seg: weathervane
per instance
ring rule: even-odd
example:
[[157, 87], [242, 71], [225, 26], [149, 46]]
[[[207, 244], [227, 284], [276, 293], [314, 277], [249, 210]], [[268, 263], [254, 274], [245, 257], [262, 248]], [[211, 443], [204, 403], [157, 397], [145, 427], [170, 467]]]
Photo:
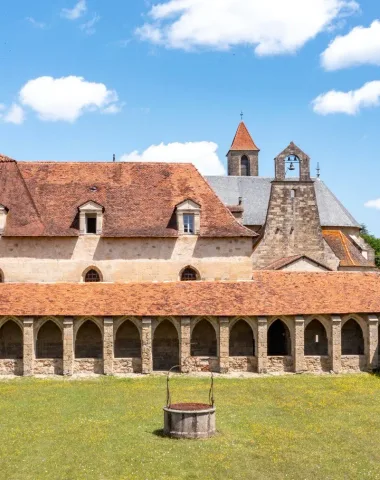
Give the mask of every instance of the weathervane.
[[317, 178], [320, 178], [320, 165], [318, 161], [316, 170], [317, 172]]

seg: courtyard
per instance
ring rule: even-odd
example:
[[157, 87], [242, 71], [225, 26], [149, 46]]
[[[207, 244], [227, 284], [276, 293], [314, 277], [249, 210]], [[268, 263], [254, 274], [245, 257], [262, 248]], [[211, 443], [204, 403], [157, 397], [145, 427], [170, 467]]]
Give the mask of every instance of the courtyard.
[[[165, 403], [166, 387], [164, 376], [125, 378], [56, 379], [21, 378], [0, 381], [0, 479], [105, 479], [151, 480], [242, 479], [380, 479], [380, 377], [367, 374], [336, 376], [289, 375], [283, 376], [240, 378], [215, 377], [218, 436], [208, 440], [172, 440], [162, 437], [163, 407]], [[209, 378], [176, 375], [171, 382], [173, 401], [208, 401]]]

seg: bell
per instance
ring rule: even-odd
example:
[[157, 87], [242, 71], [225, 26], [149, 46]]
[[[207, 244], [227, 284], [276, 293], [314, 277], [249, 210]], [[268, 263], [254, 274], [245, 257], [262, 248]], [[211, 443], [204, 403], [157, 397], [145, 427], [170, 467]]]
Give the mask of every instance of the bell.
[[289, 168], [290, 171], [294, 171], [295, 170], [295, 166], [294, 166], [293, 162], [291, 162]]

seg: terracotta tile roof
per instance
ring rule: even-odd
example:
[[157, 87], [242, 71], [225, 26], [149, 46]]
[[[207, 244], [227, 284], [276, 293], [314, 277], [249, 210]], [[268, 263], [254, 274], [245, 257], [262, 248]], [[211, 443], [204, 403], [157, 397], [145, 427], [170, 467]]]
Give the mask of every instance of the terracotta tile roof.
[[256, 271], [253, 276], [253, 281], [245, 282], [188, 282], [109, 284], [104, 283], [60, 284], [0, 284], [0, 315], [31, 316], [56, 315], [77, 316], [87, 315], [110, 316], [126, 315], [147, 316], [197, 316], [202, 315], [233, 316], [333, 314], [364, 313], [380, 313], [380, 273], [346, 272], [329, 272], [317, 273], [269, 271]]
[[362, 256], [359, 250], [355, 247], [347, 236], [340, 230], [324, 230], [322, 231], [324, 238], [333, 251], [336, 256], [340, 259], [340, 266], [351, 267], [357, 266], [374, 268], [374, 265]]
[[15, 160], [7, 156], [0, 153], [0, 163], [5, 162], [3, 163], [8, 162], [15, 162]]
[[281, 258], [271, 263], [262, 269], [263, 270], [280, 270], [285, 267], [288, 266], [297, 261], [303, 259], [307, 260], [317, 265], [326, 270], [332, 271], [331, 270], [331, 269], [325, 265], [324, 265], [308, 256], [304, 255], [293, 255], [295, 256], [285, 257]]
[[78, 236], [79, 230], [78, 207], [91, 200], [104, 207], [103, 237], [174, 237], [178, 235], [175, 218], [175, 206], [190, 197], [201, 206], [201, 226], [200, 235], [204, 237], [247, 237], [255, 235], [236, 220], [192, 164], [147, 163], [53, 162], [0, 162], [0, 203], [9, 209], [4, 236]]
[[244, 151], [247, 150], [252, 150], [259, 151], [259, 149], [254, 142], [244, 122], [240, 122], [236, 133], [230, 149], [231, 150], [239, 151], [240, 150]]

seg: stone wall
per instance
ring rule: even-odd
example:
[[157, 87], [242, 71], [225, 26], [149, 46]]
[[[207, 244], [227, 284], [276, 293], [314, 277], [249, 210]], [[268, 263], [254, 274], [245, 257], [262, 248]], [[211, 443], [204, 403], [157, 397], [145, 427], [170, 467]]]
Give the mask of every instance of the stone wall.
[[244, 155], [249, 159], [250, 171], [250, 176], [259, 176], [259, 163], [258, 159], [259, 153], [258, 151], [230, 151], [228, 154], [228, 176], [241, 176], [241, 159]]
[[[72, 375], [150, 373], [154, 370], [166, 370], [175, 365], [179, 365], [182, 372], [257, 372], [261, 373], [308, 372], [351, 372], [377, 370], [379, 363], [379, 320], [377, 314], [365, 315], [352, 314], [341, 317], [337, 315], [282, 317], [249, 317], [245, 318], [211, 317], [155, 318], [97, 317], [79, 318], [59, 317], [52, 319], [59, 327], [63, 338], [63, 358], [36, 358], [36, 339], [40, 327], [48, 319], [31, 317], [19, 318], [0, 317], [0, 329], [9, 322], [14, 322], [22, 333], [23, 359], [0, 358], [0, 375]], [[101, 348], [102, 354], [101, 358], [75, 358], [75, 343], [81, 328], [86, 322], [90, 322], [97, 330], [102, 343]], [[115, 358], [115, 340], [125, 321], [130, 321], [137, 328], [123, 331], [123, 341], [136, 341], [136, 335], [141, 341], [141, 357]], [[364, 338], [364, 355], [342, 355], [342, 340], [345, 325], [354, 320], [361, 330], [352, 329], [351, 334], [357, 330], [359, 336]], [[286, 324], [288, 354], [278, 354], [268, 355], [269, 342], [272, 326], [279, 322]], [[305, 355], [305, 347], [310, 347], [309, 333], [321, 335], [321, 328], [325, 328], [328, 350], [326, 355]], [[240, 349], [240, 338], [234, 334], [244, 332], [255, 340], [255, 355], [229, 354], [229, 347], [237, 341]], [[191, 346], [199, 333], [207, 341], [202, 347], [208, 347], [216, 353], [212, 355], [191, 355]], [[13, 330], [9, 328], [2, 335], [2, 342], [7, 343], [7, 334], [13, 339]], [[162, 355], [165, 361], [169, 359], [169, 363], [163, 366], [155, 363]]]
[[153, 281], [178, 281], [181, 270], [189, 264], [198, 270], [202, 280], [250, 280], [252, 275], [251, 257], [252, 253], [252, 238], [199, 238], [195, 236], [182, 236], [176, 239], [146, 239], [104, 238], [94, 235], [75, 238], [14, 238], [0, 237], [0, 258], [5, 282], [80, 282], [84, 271], [90, 266], [95, 266], [100, 270], [105, 282], [128, 281], [132, 282]]
[[276, 181], [272, 182], [270, 198], [264, 234], [253, 255], [253, 262], [254, 268], [262, 268], [281, 258], [301, 254], [309, 256], [313, 259], [336, 270], [336, 258], [334, 261], [325, 251], [325, 244], [322, 233], [313, 181], [302, 182], [289, 180], [290, 181]]

